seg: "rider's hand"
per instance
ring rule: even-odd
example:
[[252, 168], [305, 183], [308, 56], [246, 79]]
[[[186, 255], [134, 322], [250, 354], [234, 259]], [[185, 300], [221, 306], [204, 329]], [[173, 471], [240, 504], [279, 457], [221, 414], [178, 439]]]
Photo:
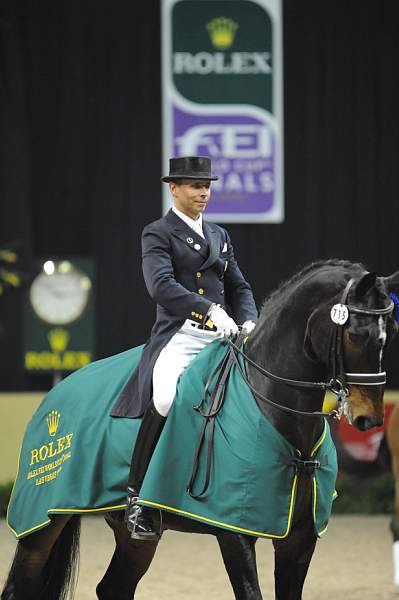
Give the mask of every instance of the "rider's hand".
[[226, 336], [234, 335], [238, 334], [238, 327], [233, 319], [229, 317], [225, 310], [220, 306], [215, 304], [211, 308], [208, 313], [209, 317], [217, 329], [217, 331], [222, 333]]
[[255, 327], [255, 322], [251, 320], [248, 320], [243, 323], [241, 327], [241, 332], [245, 335], [249, 335]]

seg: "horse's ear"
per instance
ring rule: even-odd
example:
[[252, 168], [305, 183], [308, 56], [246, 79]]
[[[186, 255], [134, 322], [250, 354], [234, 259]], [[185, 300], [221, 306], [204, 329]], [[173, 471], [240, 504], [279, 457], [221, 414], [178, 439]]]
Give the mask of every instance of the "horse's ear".
[[374, 286], [376, 282], [377, 274], [368, 272], [360, 278], [360, 280], [356, 283], [355, 290], [355, 295], [357, 299], [363, 298]]
[[391, 275], [392, 276], [382, 278], [386, 286], [389, 293], [393, 292], [394, 293], [398, 295], [399, 295], [399, 271], [398, 271]]

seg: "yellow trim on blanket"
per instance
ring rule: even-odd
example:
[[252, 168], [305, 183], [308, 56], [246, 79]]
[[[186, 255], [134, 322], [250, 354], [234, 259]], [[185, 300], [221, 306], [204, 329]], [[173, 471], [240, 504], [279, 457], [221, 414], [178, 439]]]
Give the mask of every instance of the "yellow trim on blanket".
[[318, 532], [318, 536], [320, 537], [324, 535], [328, 528], [328, 525], [326, 525], [326, 526], [322, 531]]
[[50, 523], [52, 519], [49, 519], [44, 522], [32, 528], [18, 534], [9, 524], [7, 520], [7, 525], [17, 539], [26, 535], [44, 527]]
[[[93, 509], [76, 509], [72, 508], [58, 509], [50, 509], [47, 511], [49, 515], [52, 514], [64, 513], [69, 514], [94, 513], [101, 512], [107, 512], [113, 510], [118, 510], [125, 509], [128, 505], [125, 503], [120, 505], [110, 506]], [[49, 519], [32, 528], [22, 532], [18, 533], [11, 527], [7, 519], [7, 525], [17, 539], [25, 536], [39, 529], [44, 527], [50, 523], [52, 519]]]
[[327, 423], [325, 419], [324, 422], [324, 430], [320, 438], [316, 444], [315, 445], [311, 452], [311, 456], [313, 456], [315, 455], [317, 451], [323, 443], [325, 439], [327, 432]]
[[[313, 518], [315, 524], [316, 522], [317, 500], [317, 480], [315, 476], [313, 476]], [[311, 452], [311, 456], [315, 456], [314, 455], [323, 443], [325, 439], [327, 432], [327, 422], [325, 419], [324, 431], [321, 437]], [[325, 528], [316, 534], [320, 537], [326, 532], [328, 528], [328, 523]], [[337, 493], [335, 489], [333, 496], [333, 501], [337, 497]]]
[[93, 509], [77, 509], [71, 508], [55, 509], [51, 509], [47, 512], [50, 514], [63, 513], [75, 514], [95, 512], [105, 512], [109, 510], [125, 509], [127, 505], [125, 502], [124, 504], [112, 506]]
[[150, 506], [165, 510], [185, 516], [194, 518], [196, 520], [211, 524], [218, 526], [224, 527], [230, 530], [253, 535], [260, 537], [282, 539], [288, 536], [291, 528], [291, 524], [293, 513], [295, 494], [297, 483], [297, 474], [294, 477], [291, 494], [287, 528], [284, 534], [282, 535], [269, 534], [250, 530], [214, 520], [192, 513], [147, 500], [139, 499], [139, 503], [146, 506]]
[[316, 522], [316, 517], [317, 499], [317, 482], [316, 477], [317, 476], [313, 475], [313, 500], [313, 519], [315, 524]]
[[[313, 520], [316, 525], [317, 513], [317, 481], [316, 476], [313, 476]], [[325, 418], [324, 423], [324, 429], [323, 433], [311, 452], [311, 456], [314, 456], [318, 450], [324, 442], [327, 432], [327, 422]], [[328, 527], [328, 525], [321, 531], [317, 532], [317, 534], [320, 538], [324, 534]]]

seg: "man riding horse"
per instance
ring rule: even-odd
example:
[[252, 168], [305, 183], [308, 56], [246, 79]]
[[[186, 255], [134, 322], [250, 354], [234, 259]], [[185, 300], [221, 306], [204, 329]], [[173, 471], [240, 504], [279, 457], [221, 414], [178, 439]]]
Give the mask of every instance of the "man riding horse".
[[170, 159], [169, 175], [162, 177], [162, 181], [168, 183], [173, 199], [173, 207], [164, 217], [146, 226], [142, 234], [142, 262], [144, 278], [149, 294], [157, 302], [157, 317], [137, 368], [126, 385], [112, 412], [112, 416], [137, 418], [144, 415], [134, 448], [130, 473], [128, 478], [126, 520], [132, 539], [153, 540], [159, 536], [154, 529], [150, 510], [140, 506], [137, 502], [145, 474], [174, 398], [178, 379], [184, 369], [200, 350], [215, 339], [237, 333], [239, 323], [247, 334], [254, 328], [257, 312], [251, 288], [238, 267], [228, 233], [221, 227], [203, 221], [202, 214], [210, 198], [210, 182], [219, 178], [211, 174], [211, 160], [206, 157], [180, 157]]

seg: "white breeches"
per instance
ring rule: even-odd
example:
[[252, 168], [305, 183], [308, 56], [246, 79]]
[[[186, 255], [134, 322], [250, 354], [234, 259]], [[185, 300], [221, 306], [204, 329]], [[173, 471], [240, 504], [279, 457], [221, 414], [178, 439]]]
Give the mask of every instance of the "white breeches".
[[156, 409], [162, 416], [166, 417], [170, 409], [174, 399], [178, 380], [182, 372], [194, 357], [207, 345], [214, 340], [223, 337], [223, 334], [211, 331], [207, 331], [193, 327], [190, 320], [186, 320], [180, 330], [176, 333], [162, 350], [154, 366], [153, 373], [153, 401]]

